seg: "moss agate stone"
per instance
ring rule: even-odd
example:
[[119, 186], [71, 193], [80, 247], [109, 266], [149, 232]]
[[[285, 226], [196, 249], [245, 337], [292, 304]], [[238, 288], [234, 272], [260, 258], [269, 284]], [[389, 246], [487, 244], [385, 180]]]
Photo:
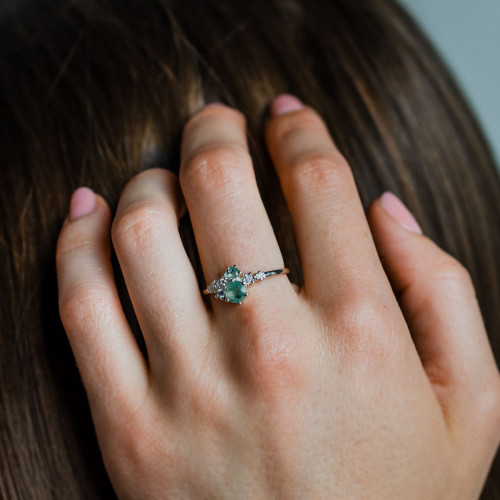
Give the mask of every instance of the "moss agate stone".
[[240, 304], [246, 296], [247, 294], [246, 288], [244, 284], [240, 281], [233, 281], [226, 284], [224, 291], [224, 295], [227, 300], [232, 303]]
[[230, 266], [232, 267], [228, 267], [224, 275], [224, 278], [228, 281], [230, 281], [236, 279], [240, 274], [240, 273], [239, 269], [235, 266]]

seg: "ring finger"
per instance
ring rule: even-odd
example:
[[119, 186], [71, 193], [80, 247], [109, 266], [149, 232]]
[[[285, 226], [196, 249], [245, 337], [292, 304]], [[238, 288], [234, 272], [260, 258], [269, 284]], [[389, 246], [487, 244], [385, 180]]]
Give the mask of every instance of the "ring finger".
[[[283, 267], [283, 259], [275, 236], [257, 187], [252, 163], [247, 147], [245, 119], [240, 112], [222, 105], [206, 107], [190, 120], [184, 130], [181, 157], [180, 181], [191, 218], [203, 269], [208, 283], [218, 278], [227, 266], [236, 264], [241, 271], [269, 270]], [[267, 292], [271, 289], [279, 289], [281, 293], [294, 292], [288, 280], [282, 278], [264, 283], [251, 292], [252, 301], [268, 300]], [[267, 289], [265, 298], [263, 290], [265, 284]]]

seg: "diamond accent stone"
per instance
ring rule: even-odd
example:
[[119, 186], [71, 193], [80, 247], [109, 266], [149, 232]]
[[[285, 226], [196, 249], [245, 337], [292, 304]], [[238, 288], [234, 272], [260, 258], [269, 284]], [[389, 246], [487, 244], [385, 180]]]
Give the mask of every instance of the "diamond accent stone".
[[218, 291], [218, 290], [222, 288], [218, 280], [214, 280], [208, 287], [208, 292], [210, 293], [214, 293]]
[[255, 279], [261, 281], [266, 278], [266, 273], [262, 271], [258, 271], [254, 276]]
[[242, 279], [244, 285], [250, 285], [254, 283], [254, 278], [251, 272], [246, 274], [244, 274], [243, 279], [243, 281]]
[[219, 289], [215, 294], [215, 296], [217, 299], [224, 300], [225, 298], [224, 290], [223, 289]]

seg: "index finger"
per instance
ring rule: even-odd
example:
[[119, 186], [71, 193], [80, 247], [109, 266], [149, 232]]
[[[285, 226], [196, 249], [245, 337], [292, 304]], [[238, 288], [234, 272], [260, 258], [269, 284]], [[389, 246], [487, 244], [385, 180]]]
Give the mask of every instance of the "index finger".
[[[347, 290], [369, 290], [372, 294], [374, 289], [391, 290], [379, 259], [351, 169], [335, 145], [323, 121], [313, 109], [305, 106], [292, 96], [281, 96], [275, 100], [271, 108], [271, 117], [267, 125], [266, 136], [268, 147], [278, 173], [291, 216], [303, 272], [305, 292], [317, 301], [331, 305], [340, 293], [345, 294]], [[287, 113], [282, 114], [278, 112], [286, 106]]]

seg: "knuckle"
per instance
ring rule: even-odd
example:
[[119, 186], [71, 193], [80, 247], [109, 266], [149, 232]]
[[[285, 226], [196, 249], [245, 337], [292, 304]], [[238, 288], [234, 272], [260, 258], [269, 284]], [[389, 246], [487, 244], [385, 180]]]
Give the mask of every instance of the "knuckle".
[[167, 221], [173, 224], [177, 225], [177, 218], [175, 213], [164, 205], [157, 202], [147, 201], [141, 201], [133, 204], [125, 209], [116, 216], [112, 224], [112, 238], [115, 245], [123, 245], [127, 246], [131, 245], [133, 249], [144, 245], [144, 243], [149, 244], [154, 237], [155, 230]]
[[333, 308], [331, 310], [332, 320], [335, 318], [340, 318], [342, 325], [351, 325], [354, 327], [367, 324], [373, 317], [379, 314], [381, 306], [378, 297], [370, 288], [374, 286], [367, 278], [359, 276], [357, 282], [357, 286], [347, 285], [340, 289], [341, 290]]
[[210, 427], [221, 430], [227, 428], [228, 422], [227, 416], [231, 414], [231, 403], [229, 396], [231, 389], [222, 378], [212, 373], [208, 377], [198, 373], [197, 376], [186, 376], [186, 381], [184, 387], [186, 390], [179, 394], [179, 399], [176, 403], [179, 410], [198, 415], [200, 421], [202, 421], [206, 424], [206, 428]]
[[70, 234], [66, 233], [64, 237], [59, 238], [59, 239], [56, 251], [56, 263], [60, 264], [62, 260], [69, 255], [80, 254], [84, 254], [93, 251], [96, 246], [95, 236], [89, 233], [80, 231], [80, 232]]
[[90, 320], [96, 321], [96, 318], [103, 318], [108, 314], [109, 290], [103, 285], [83, 283], [79, 283], [74, 285], [68, 290], [61, 294], [59, 300], [59, 310], [62, 322], [66, 325], [77, 324], [88, 325]]
[[345, 351], [350, 360], [359, 360], [362, 366], [380, 366], [389, 367], [391, 360], [395, 361], [401, 357], [403, 346], [398, 334], [400, 326], [392, 314], [390, 307], [379, 300], [373, 295], [366, 292], [357, 292], [354, 297], [350, 296], [341, 301], [334, 309], [333, 313], [336, 317], [336, 322], [338, 330], [334, 332], [336, 337], [340, 337], [338, 344]]
[[161, 420], [146, 408], [142, 408], [141, 411], [122, 420], [119, 424], [113, 423], [112, 431], [109, 433], [110, 441], [109, 446], [115, 449], [114, 457], [120, 457], [122, 467], [126, 467], [132, 472], [141, 476], [147, 475], [147, 471], [156, 459], [159, 452], [164, 453], [164, 450], [160, 450], [162, 443], [157, 437], [159, 428], [168, 429], [168, 425], [165, 421], [165, 419]]
[[345, 192], [346, 190], [351, 191], [354, 180], [350, 169], [346, 162], [339, 154], [329, 153], [308, 152], [300, 155], [295, 158], [287, 169], [283, 179], [291, 190], [304, 190], [316, 192], [330, 192], [334, 191]]
[[253, 169], [249, 168], [251, 161], [249, 153], [240, 147], [213, 147], [196, 153], [188, 159], [181, 169], [180, 174], [180, 181], [183, 189], [192, 190], [199, 192], [212, 192], [215, 190], [225, 192], [234, 190], [244, 183], [249, 180], [249, 175], [253, 175]]
[[303, 360], [299, 360], [299, 352], [291, 342], [275, 331], [270, 334], [260, 335], [259, 346], [254, 358], [254, 367], [260, 387], [267, 395], [272, 397], [295, 392], [302, 384], [304, 378], [303, 367]]
[[478, 410], [482, 415], [492, 422], [493, 426], [500, 432], [500, 376], [495, 369], [496, 373], [482, 390], [478, 391], [478, 400], [477, 404]]
[[312, 359], [312, 354], [308, 352], [307, 342], [293, 326], [283, 323], [278, 325], [272, 314], [265, 320], [260, 310], [258, 319], [254, 317], [252, 330], [254, 333], [249, 338], [245, 356], [249, 363], [253, 379], [262, 393], [271, 399], [280, 398], [285, 395], [292, 396], [299, 393], [305, 382], [307, 374], [308, 359]]
[[457, 259], [448, 254], [445, 254], [435, 262], [435, 276], [440, 282], [444, 282], [451, 286], [458, 292], [466, 290], [467, 291], [474, 290], [473, 282], [470, 274], [466, 267], [460, 263]]

